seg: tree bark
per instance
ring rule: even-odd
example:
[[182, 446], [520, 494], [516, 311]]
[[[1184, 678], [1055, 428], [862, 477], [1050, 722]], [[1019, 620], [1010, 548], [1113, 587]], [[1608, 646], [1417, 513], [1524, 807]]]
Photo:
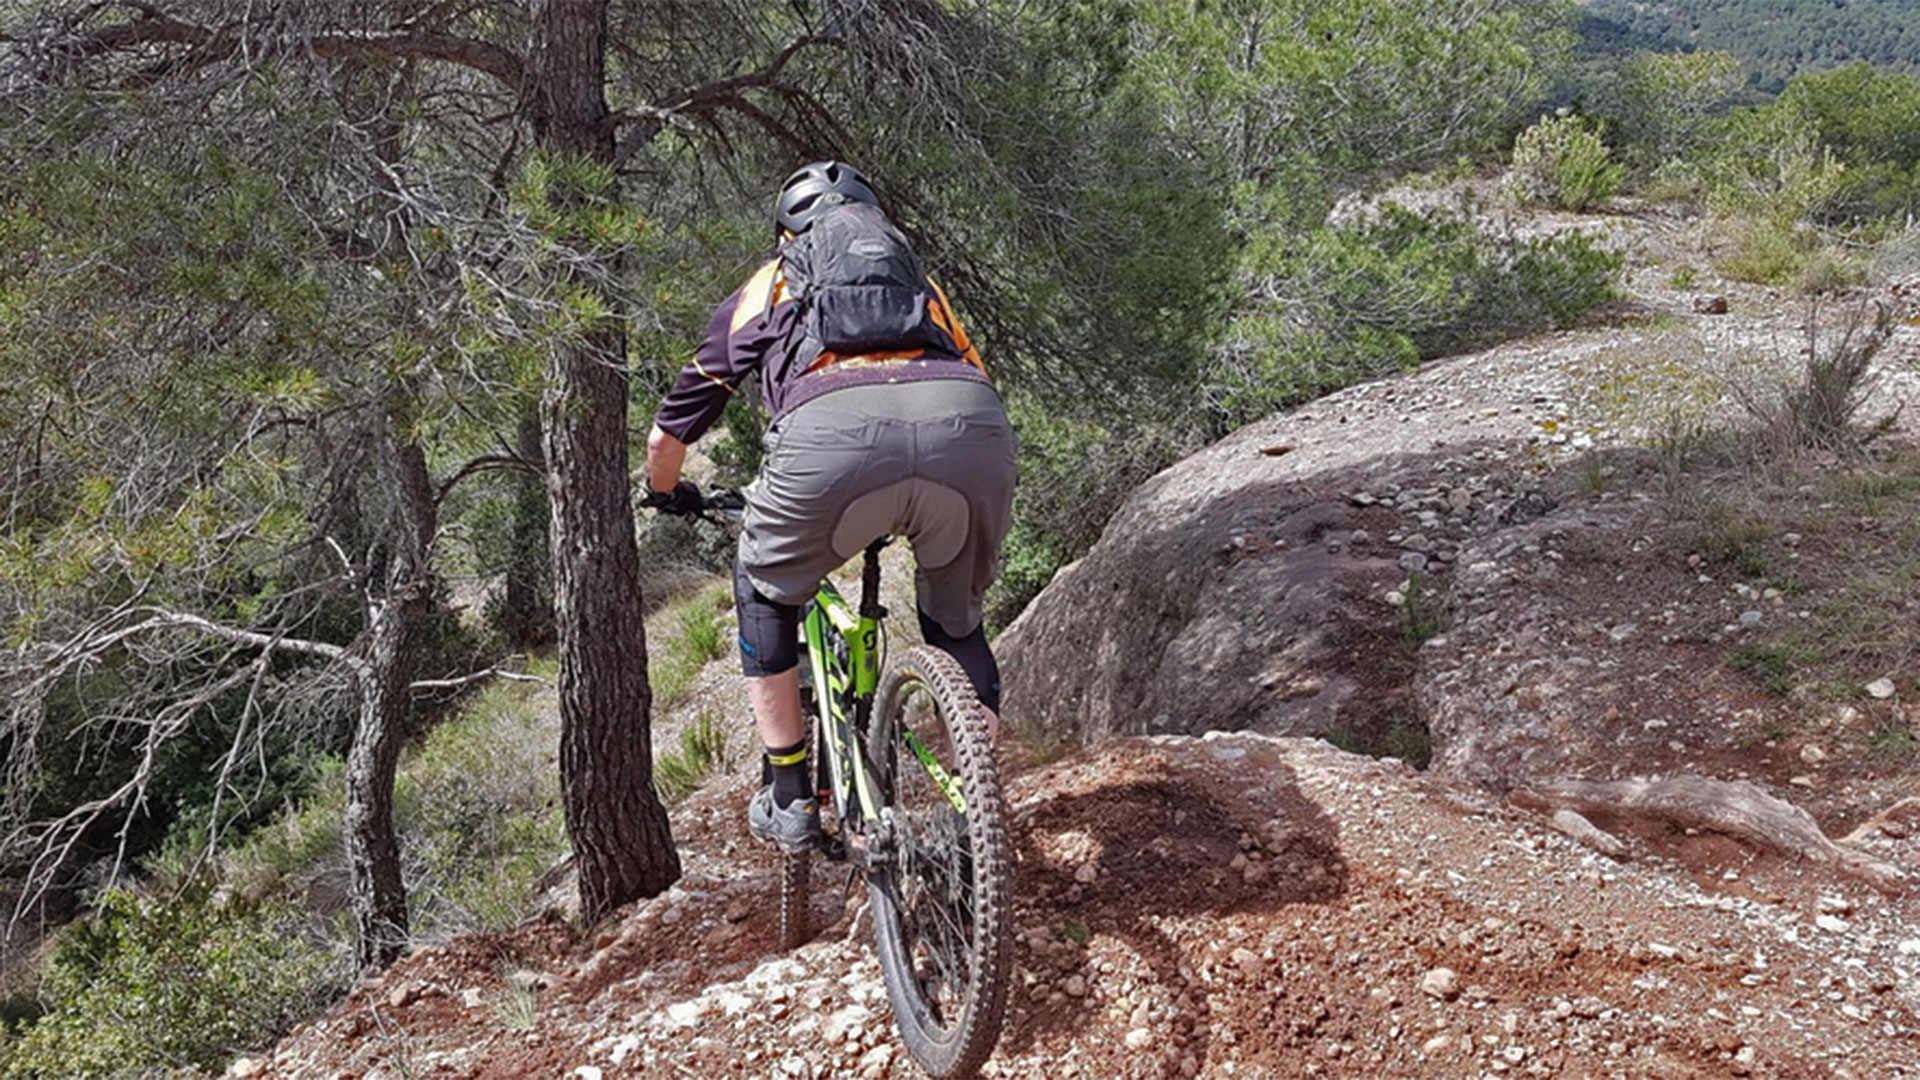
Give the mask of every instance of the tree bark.
[[414, 666], [413, 651], [432, 604], [431, 546], [437, 527], [437, 508], [422, 446], [415, 442], [399, 443], [389, 424], [389, 486], [396, 506], [386, 595], [367, 634], [366, 664], [361, 678], [359, 714], [348, 756], [345, 825], [351, 880], [351, 904], [357, 927], [356, 959], [363, 970], [386, 968], [401, 956], [408, 942], [409, 918], [393, 816], [393, 794]]
[[[561, 773], [566, 822], [579, 873], [582, 920], [590, 924], [632, 899], [658, 894], [678, 879], [681, 870], [665, 811], [652, 786], [648, 683], [638, 556], [630, 491], [627, 420], [629, 383], [623, 325], [612, 318], [550, 351], [542, 414], [551, 516], [551, 548], [560, 659]], [[536, 119], [546, 151], [610, 164], [615, 148], [605, 95], [607, 6], [604, 0], [549, 1], [538, 8], [541, 53], [537, 60]], [[570, 284], [605, 289], [579, 274]], [[569, 200], [573, 193], [556, 191], [556, 199]]]

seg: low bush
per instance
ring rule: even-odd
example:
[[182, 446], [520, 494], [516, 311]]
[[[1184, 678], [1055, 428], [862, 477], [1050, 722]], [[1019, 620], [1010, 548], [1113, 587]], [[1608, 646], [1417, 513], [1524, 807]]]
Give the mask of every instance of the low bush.
[[118, 890], [104, 895], [92, 916], [67, 928], [53, 951], [40, 990], [48, 1011], [8, 1048], [0, 1074], [12, 1078], [118, 1077], [187, 1068], [219, 1069], [236, 1053], [266, 1045], [345, 989], [352, 972], [350, 954], [338, 945], [314, 937], [311, 919], [284, 906], [216, 897], [203, 886], [163, 900]]
[[1752, 218], [1727, 222], [1725, 229], [1729, 244], [1728, 252], [1716, 262], [1716, 267], [1725, 276], [1733, 280], [1762, 285], [1786, 285], [1800, 275], [1821, 249], [1823, 243], [1817, 233], [1794, 222], [1770, 218]]
[[1506, 190], [1521, 203], [1543, 203], [1566, 210], [1581, 211], [1600, 205], [1618, 191], [1627, 171], [1614, 161], [1595, 123], [1566, 111], [1540, 120], [1517, 136], [1513, 152], [1512, 165], [1506, 179]]

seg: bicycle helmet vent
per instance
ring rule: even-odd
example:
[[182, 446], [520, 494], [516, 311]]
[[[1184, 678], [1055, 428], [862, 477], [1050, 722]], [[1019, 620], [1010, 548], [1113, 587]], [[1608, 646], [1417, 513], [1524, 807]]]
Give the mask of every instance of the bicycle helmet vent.
[[831, 206], [847, 202], [858, 202], [879, 206], [878, 197], [858, 170], [843, 162], [823, 161], [808, 164], [793, 172], [782, 186], [777, 203], [777, 218], [780, 226], [796, 235], [804, 233], [817, 215]]

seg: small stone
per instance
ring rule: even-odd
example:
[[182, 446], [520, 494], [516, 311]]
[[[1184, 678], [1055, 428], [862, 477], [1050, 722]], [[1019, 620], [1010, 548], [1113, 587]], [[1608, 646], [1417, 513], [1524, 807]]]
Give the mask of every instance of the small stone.
[[725, 919], [731, 923], [738, 923], [747, 919], [751, 913], [752, 907], [744, 900], [734, 900], [727, 908], [724, 914]]
[[1410, 574], [1423, 572], [1428, 566], [1428, 557], [1424, 554], [1417, 552], [1406, 552], [1399, 557], [1398, 564], [1401, 569]]
[[1406, 602], [1405, 594], [1397, 590], [1393, 590], [1385, 593], [1383, 599], [1389, 606], [1398, 608], [1404, 606]]
[[1819, 913], [1840, 916], [1852, 914], [1853, 906], [1849, 900], [1844, 897], [1834, 896], [1820, 896], [1817, 901], [1817, 909]]
[[1883, 677], [1870, 683], [1866, 687], [1866, 691], [1872, 698], [1884, 700], [1893, 697], [1896, 692], [1896, 687], [1892, 679], [1888, 677]]
[[1452, 1041], [1448, 1035], [1442, 1034], [1429, 1039], [1421, 1046], [1421, 1052], [1426, 1055], [1431, 1056], [1443, 1053], [1451, 1047]]
[[583, 1065], [576, 1068], [569, 1076], [576, 1077], [580, 1080], [603, 1080], [603, 1070], [598, 1067], [590, 1065]]
[[1811, 788], [1815, 786], [1815, 782], [1811, 776], [1802, 775], [1798, 775], [1790, 778], [1788, 782], [1790, 785], [1807, 788]]
[[1693, 302], [1693, 310], [1698, 314], [1721, 315], [1729, 313], [1730, 305], [1728, 298], [1724, 294], [1704, 297], [1696, 297]]
[[1124, 1038], [1124, 1043], [1127, 1049], [1135, 1051], [1143, 1050], [1153, 1043], [1154, 1037], [1150, 1029], [1143, 1028], [1133, 1028], [1127, 1032]]
[[405, 1007], [416, 999], [418, 995], [417, 987], [409, 983], [403, 983], [393, 988], [388, 994], [387, 1001], [389, 1008], [398, 1009]]
[[883, 1042], [868, 1050], [859, 1060], [858, 1066], [863, 1076], [880, 1077], [887, 1075], [891, 1069], [895, 1055], [894, 1046], [889, 1042]]
[[1362, 491], [1353, 493], [1349, 497], [1350, 502], [1357, 506], [1365, 507], [1375, 505], [1379, 500], [1373, 495], [1367, 492]]
[[1087, 991], [1087, 984], [1083, 976], [1076, 974], [1068, 977], [1062, 984], [1062, 989], [1068, 997], [1079, 998], [1086, 996]]
[[262, 1075], [265, 1067], [263, 1063], [251, 1057], [241, 1057], [232, 1063], [228, 1071], [229, 1076], [244, 1080]]
[[1092, 863], [1084, 863], [1075, 869], [1074, 879], [1078, 884], [1092, 884], [1096, 879], [1098, 875], [1097, 867]]
[[1371, 536], [1367, 530], [1363, 529], [1356, 529], [1349, 535], [1349, 541], [1351, 544], [1358, 545], [1370, 542]]
[[1819, 745], [1810, 743], [1802, 747], [1799, 756], [1805, 763], [1817, 765], [1827, 760], [1827, 754]]
[[1815, 918], [1815, 925], [1821, 930], [1834, 933], [1841, 933], [1848, 930], [1848, 924], [1843, 920], [1831, 914], [1821, 914]]
[[479, 1008], [484, 1002], [484, 994], [478, 987], [469, 987], [462, 991], [461, 998], [463, 1006], [470, 1009]]
[[1253, 980], [1257, 981], [1261, 979], [1265, 970], [1265, 963], [1259, 955], [1252, 950], [1244, 947], [1239, 947], [1232, 951], [1231, 959], [1244, 975]]
[[1741, 613], [1738, 618], [1738, 624], [1742, 627], [1751, 627], [1759, 625], [1763, 618], [1763, 613], [1757, 610], [1748, 610]]
[[1609, 637], [1616, 643], [1622, 643], [1629, 639], [1638, 629], [1637, 624], [1631, 623], [1621, 623], [1609, 629]]
[[1456, 974], [1449, 968], [1441, 967], [1430, 970], [1421, 980], [1420, 991], [1427, 996], [1444, 1001], [1451, 1001], [1457, 998], [1460, 992]]

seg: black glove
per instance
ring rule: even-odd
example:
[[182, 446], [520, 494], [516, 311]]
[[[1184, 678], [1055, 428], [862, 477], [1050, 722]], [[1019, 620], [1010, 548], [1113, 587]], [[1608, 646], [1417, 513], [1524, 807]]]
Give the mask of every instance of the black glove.
[[649, 491], [642, 501], [643, 506], [673, 515], [690, 515], [700, 513], [706, 505], [699, 488], [692, 482], [685, 479], [678, 481], [671, 492]]

